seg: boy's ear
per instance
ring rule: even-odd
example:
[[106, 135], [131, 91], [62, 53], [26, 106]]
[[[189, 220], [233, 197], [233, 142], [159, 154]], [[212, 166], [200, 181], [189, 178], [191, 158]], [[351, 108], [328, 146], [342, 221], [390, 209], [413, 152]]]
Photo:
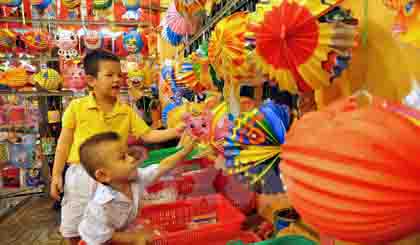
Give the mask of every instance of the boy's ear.
[[95, 171], [95, 178], [98, 182], [103, 183], [110, 183], [111, 179], [111, 177], [107, 170], [102, 168], [100, 168]]
[[96, 78], [94, 76], [90, 75], [85, 75], [85, 78], [87, 83], [90, 87], [94, 87], [95, 83], [96, 83]]

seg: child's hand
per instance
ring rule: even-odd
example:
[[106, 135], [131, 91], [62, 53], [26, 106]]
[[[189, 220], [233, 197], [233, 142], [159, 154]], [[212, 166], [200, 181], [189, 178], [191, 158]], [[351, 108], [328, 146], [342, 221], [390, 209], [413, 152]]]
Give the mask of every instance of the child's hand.
[[150, 243], [155, 235], [154, 231], [151, 229], [145, 228], [143, 228], [134, 232], [136, 237], [135, 243], [133, 244], [138, 245], [146, 245], [149, 241]]
[[183, 136], [184, 133], [186, 128], [186, 124], [185, 123], [181, 123], [175, 128], [176, 130], [176, 132], [178, 136]]
[[189, 152], [191, 152], [194, 148], [197, 143], [195, 139], [191, 136], [185, 134], [181, 143], [181, 147], [182, 146], [184, 151]]

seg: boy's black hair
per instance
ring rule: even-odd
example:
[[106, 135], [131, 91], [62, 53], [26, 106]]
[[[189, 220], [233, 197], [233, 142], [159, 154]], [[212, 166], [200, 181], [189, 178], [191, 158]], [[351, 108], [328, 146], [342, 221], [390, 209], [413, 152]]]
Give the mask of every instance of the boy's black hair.
[[102, 50], [95, 50], [86, 55], [83, 62], [84, 66], [85, 73], [86, 75], [90, 75], [96, 78], [98, 74], [99, 64], [100, 61], [114, 61], [119, 63], [120, 61], [119, 57], [109, 52]]
[[99, 168], [103, 166], [104, 160], [102, 154], [98, 150], [98, 148], [102, 143], [119, 141], [120, 137], [117, 133], [113, 132], [106, 132], [104, 133], [97, 134], [89, 138], [81, 145], [79, 149], [80, 161], [82, 165], [86, 171], [92, 178], [96, 180], [95, 175], [95, 171]]

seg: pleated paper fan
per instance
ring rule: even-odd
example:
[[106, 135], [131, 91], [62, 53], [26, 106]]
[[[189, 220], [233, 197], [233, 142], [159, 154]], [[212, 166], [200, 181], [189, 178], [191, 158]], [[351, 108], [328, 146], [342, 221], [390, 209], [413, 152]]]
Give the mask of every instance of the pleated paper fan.
[[161, 34], [164, 39], [173, 46], [179, 46], [183, 41], [183, 36], [176, 33], [177, 32], [172, 31], [170, 27], [168, 26], [164, 26], [164, 27], [162, 30]]
[[[288, 107], [277, 105], [272, 102], [268, 102], [250, 112], [242, 113], [234, 122], [234, 126], [231, 130], [224, 144], [224, 153], [226, 160], [226, 166], [230, 174], [241, 175], [249, 184], [253, 185], [260, 184], [262, 187], [262, 192], [279, 192], [283, 190], [279, 175], [278, 166], [280, 162], [281, 146], [284, 143], [286, 132], [290, 122]], [[273, 175], [277, 176], [277, 183], [270, 182], [265, 178]], [[264, 184], [272, 185], [264, 188]]]
[[174, 0], [174, 3], [177, 10], [180, 14], [186, 17], [191, 17], [195, 15], [197, 15], [201, 12], [205, 10], [205, 5], [207, 0]]
[[10, 49], [13, 47], [14, 47], [16, 41], [16, 37], [15, 33], [14, 33], [8, 29], [1, 29], [0, 32], [0, 48], [3, 49]]
[[304, 92], [330, 85], [330, 78], [334, 75], [323, 68], [323, 62], [328, 61], [330, 55], [333, 51], [343, 55], [348, 52], [355, 44], [356, 29], [352, 26], [347, 25], [338, 21], [334, 22], [321, 23], [318, 19], [320, 14], [331, 8], [331, 5], [325, 5], [318, 1], [295, 0], [287, 1], [282, 1], [274, 0], [269, 3], [264, 3], [258, 4], [256, 12], [251, 15], [251, 20], [249, 37], [255, 39], [255, 51], [257, 67], [277, 81], [281, 87], [295, 93], [299, 91]]
[[171, 28], [171, 30], [180, 35], [190, 35], [194, 33], [194, 25], [191, 21], [193, 20], [189, 19], [188, 19], [181, 15], [177, 10], [174, 3], [172, 3], [169, 7], [165, 17], [166, 24]]

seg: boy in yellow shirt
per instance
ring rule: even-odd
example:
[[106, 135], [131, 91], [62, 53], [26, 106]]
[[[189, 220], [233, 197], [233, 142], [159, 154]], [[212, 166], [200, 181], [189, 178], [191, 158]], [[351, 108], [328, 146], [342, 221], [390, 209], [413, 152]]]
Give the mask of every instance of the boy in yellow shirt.
[[[87, 55], [84, 60], [84, 64], [89, 86], [94, 90], [90, 95], [79, 99], [73, 100], [65, 111], [62, 122], [62, 130], [58, 141], [53, 169], [53, 173], [51, 185], [51, 196], [56, 199], [60, 199], [60, 193], [64, 191], [64, 195], [62, 203], [62, 214], [60, 231], [65, 239], [71, 244], [77, 244], [79, 240], [78, 227], [83, 215], [84, 210], [96, 187], [96, 183], [86, 172], [80, 164], [79, 147], [88, 138], [96, 134], [111, 131], [118, 133], [122, 141], [126, 142], [129, 134], [136, 136], [146, 143], [157, 143], [167, 141], [179, 137], [185, 128], [181, 125], [175, 129], [161, 130], [151, 130], [147, 125], [135, 112], [130, 106], [119, 102], [118, 97], [120, 92], [121, 70], [119, 58], [110, 53], [103, 51], [96, 51]], [[62, 176], [66, 162], [69, 166], [64, 181]]]

